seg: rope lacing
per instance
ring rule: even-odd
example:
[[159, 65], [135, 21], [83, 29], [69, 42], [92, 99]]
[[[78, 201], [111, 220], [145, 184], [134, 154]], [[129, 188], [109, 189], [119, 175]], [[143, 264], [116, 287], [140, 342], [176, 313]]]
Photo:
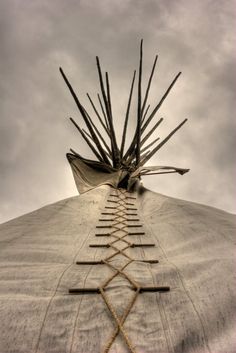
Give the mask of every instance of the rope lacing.
[[[106, 209], [112, 210], [112, 212], [101, 212], [102, 215], [114, 216], [110, 219], [104, 218], [98, 220], [101, 222], [111, 222], [111, 224], [99, 225], [95, 227], [100, 229], [104, 228], [110, 230], [106, 233], [100, 234], [100, 233], [95, 236], [105, 236], [111, 238], [111, 240], [105, 244], [90, 244], [89, 247], [106, 247], [111, 249], [112, 253], [103, 258], [99, 261], [78, 261], [77, 264], [101, 264], [105, 265], [114, 271], [111, 275], [102, 282], [98, 288], [75, 288], [69, 289], [69, 293], [73, 294], [92, 293], [100, 293], [111, 315], [116, 326], [104, 348], [102, 353], [108, 353], [118, 334], [120, 333], [123, 337], [130, 352], [135, 353], [135, 349], [124, 327], [125, 322], [133, 307], [137, 299], [139, 293], [144, 292], [164, 292], [169, 290], [169, 286], [147, 287], [143, 287], [124, 270], [135, 261], [126, 251], [131, 248], [139, 246], [155, 246], [155, 244], [143, 244], [145, 243], [136, 244], [126, 239], [127, 236], [132, 235], [142, 235], [146, 233], [142, 232], [131, 232], [127, 229], [130, 227], [142, 227], [142, 224], [130, 224], [129, 221], [136, 222], [140, 220], [137, 218], [128, 218], [132, 216], [138, 216], [137, 213], [129, 213], [129, 211], [133, 212], [137, 210], [134, 203], [129, 201], [136, 198], [132, 196], [124, 189], [116, 189], [114, 193], [110, 194], [115, 200], [108, 199], [107, 202], [116, 204], [113, 206], [105, 206]], [[122, 277], [130, 284], [132, 291], [134, 291], [128, 303], [122, 316], [120, 318], [118, 315], [106, 292], [112, 280], [119, 276]], [[126, 262], [120, 267], [111, 262], [117, 256], [122, 256]], [[158, 260], [140, 260], [147, 263], [158, 263]]]
[[[124, 252], [128, 249], [134, 244], [129, 241], [125, 239], [128, 235], [129, 232], [126, 230], [128, 221], [127, 214], [126, 199], [127, 201], [127, 194], [126, 190], [118, 189], [115, 194], [109, 195], [118, 198], [113, 202], [117, 204], [117, 208], [113, 213], [115, 217], [112, 219], [113, 225], [112, 224], [113, 231], [110, 232], [110, 237], [116, 238], [107, 244], [114, 250], [114, 253], [102, 259], [102, 262], [108, 266], [115, 271], [99, 288], [101, 294], [103, 299], [107, 306], [117, 326], [108, 341], [102, 353], [107, 353], [111, 347], [120, 331], [128, 347], [131, 353], [135, 353], [135, 350], [125, 329], [124, 326], [125, 321], [128, 316], [134, 305], [140, 290], [140, 285], [125, 272], [123, 271], [135, 260]], [[132, 286], [135, 292], [128, 304], [122, 317], [119, 318], [114, 307], [111, 303], [105, 291], [109, 284], [115, 277], [120, 275], [125, 278]], [[122, 255], [128, 260], [122, 268], [119, 268], [109, 262], [113, 258], [117, 255]], [[115, 245], [116, 243], [118, 246], [118, 243], [122, 243], [126, 246], [119, 250]], [[124, 234], [122, 235], [115, 234], [119, 232]]]

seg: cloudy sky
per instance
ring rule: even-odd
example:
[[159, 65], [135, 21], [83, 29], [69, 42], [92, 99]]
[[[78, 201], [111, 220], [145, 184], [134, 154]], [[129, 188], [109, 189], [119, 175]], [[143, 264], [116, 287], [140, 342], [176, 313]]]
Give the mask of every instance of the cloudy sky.
[[[62, 66], [85, 105], [89, 106], [86, 97], [86, 91], [94, 97], [98, 90], [98, 81], [94, 56], [99, 55], [104, 69], [109, 71], [110, 75], [115, 124], [119, 133], [122, 127], [132, 73], [138, 64], [139, 39], [144, 38], [144, 80], [148, 77], [156, 53], [159, 57], [149, 102], [153, 107], [178, 71], [183, 73], [156, 118], [164, 117], [164, 121], [156, 133], [161, 138], [186, 117], [190, 120], [161, 150], [149, 164], [156, 165], [170, 165], [192, 169], [186, 176], [166, 175], [145, 177], [144, 184], [155, 191], [180, 198], [206, 204], [232, 212], [236, 212], [235, 192], [235, 107], [236, 83], [235, 54], [236, 2], [231, 0], [174, 0], [112, 0], [0, 0], [0, 34], [1, 38], [0, 81], [0, 151], [0, 223], [48, 204], [77, 194], [70, 168], [65, 156], [70, 147], [86, 156], [92, 157], [75, 129], [67, 120], [71, 116], [81, 122], [80, 117], [58, 70]], [[129, 137], [134, 131], [134, 122], [129, 125]]]

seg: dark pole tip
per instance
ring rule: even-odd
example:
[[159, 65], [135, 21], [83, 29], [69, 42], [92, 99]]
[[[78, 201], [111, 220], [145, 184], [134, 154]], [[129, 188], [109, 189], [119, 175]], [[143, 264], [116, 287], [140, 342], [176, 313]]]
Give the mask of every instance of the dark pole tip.
[[143, 39], [141, 39], [140, 48], [140, 52], [142, 56], [143, 48]]

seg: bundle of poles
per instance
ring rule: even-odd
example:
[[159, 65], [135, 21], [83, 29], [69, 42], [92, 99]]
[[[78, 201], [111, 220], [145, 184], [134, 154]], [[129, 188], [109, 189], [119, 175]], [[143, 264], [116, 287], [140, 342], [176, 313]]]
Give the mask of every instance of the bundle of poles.
[[[161, 117], [148, 132], [147, 129], [178, 79], [182, 72], [177, 74], [154, 109], [149, 113], [150, 107], [147, 103], [151, 85], [157, 62], [158, 56], [156, 55], [148, 81], [143, 100], [142, 97], [142, 77], [143, 55], [143, 40], [141, 40], [140, 47], [139, 69], [138, 76], [137, 122], [135, 132], [130, 144], [125, 152], [125, 145], [130, 112], [131, 103], [133, 94], [136, 72], [134, 70], [125, 117], [121, 142], [120, 147], [118, 147], [116, 135], [115, 133], [110, 91], [109, 76], [105, 71], [105, 81], [102, 72], [100, 62], [98, 56], [96, 58], [101, 94], [97, 95], [100, 108], [100, 113], [89, 94], [87, 96], [94, 111], [101, 125], [102, 133], [98, 128], [80, 101], [61, 67], [60, 72], [72, 96], [87, 127], [88, 131], [80, 127], [72, 117], [70, 119], [99, 161], [118, 169], [126, 168], [128, 171], [130, 167], [133, 170], [141, 167], [150, 160], [157, 151], [184, 125], [187, 120], [186, 118], [159, 143], [159, 137], [150, 142], [151, 137], [163, 120]], [[105, 133], [110, 141], [110, 145], [108, 145], [104, 137]], [[71, 149], [71, 152], [81, 157], [78, 153]], [[146, 146], [144, 147], [145, 142], [149, 142]]]

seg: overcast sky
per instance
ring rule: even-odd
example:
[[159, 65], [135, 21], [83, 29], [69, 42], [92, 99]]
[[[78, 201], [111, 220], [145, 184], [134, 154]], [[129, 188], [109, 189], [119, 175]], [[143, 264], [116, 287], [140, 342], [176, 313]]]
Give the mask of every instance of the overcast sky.
[[[161, 138], [185, 118], [190, 118], [187, 123], [161, 150], [151, 161], [151, 165], [171, 165], [191, 169], [190, 173], [180, 176], [175, 174], [145, 177], [144, 185], [152, 190], [168, 195], [209, 205], [236, 213], [235, 190], [235, 108], [236, 82], [235, 55], [236, 1], [170, 0], [155, 1], [89, 0], [80, 1], [68, 0], [0, 0], [0, 34], [1, 38], [0, 81], [0, 145], [1, 149], [0, 160], [0, 223], [36, 209], [42, 206], [77, 194], [70, 167], [64, 155], [71, 147], [85, 156], [92, 157], [76, 130], [68, 121], [69, 116], [81, 121], [73, 101], [58, 71], [59, 66], [63, 67], [84, 104], [88, 106], [86, 91], [94, 97], [98, 91], [98, 81], [94, 56], [99, 55], [104, 69], [110, 73], [114, 117], [119, 136], [124, 117], [132, 74], [137, 65], [140, 39], [144, 38], [144, 80], [148, 77], [155, 54], [159, 55], [157, 67], [149, 102], [153, 107], [178, 71], [183, 73], [156, 118], [164, 117], [164, 121], [156, 133]], [[129, 137], [134, 131], [134, 121], [129, 128]], [[133, 107], [134, 116], [137, 107]]]

